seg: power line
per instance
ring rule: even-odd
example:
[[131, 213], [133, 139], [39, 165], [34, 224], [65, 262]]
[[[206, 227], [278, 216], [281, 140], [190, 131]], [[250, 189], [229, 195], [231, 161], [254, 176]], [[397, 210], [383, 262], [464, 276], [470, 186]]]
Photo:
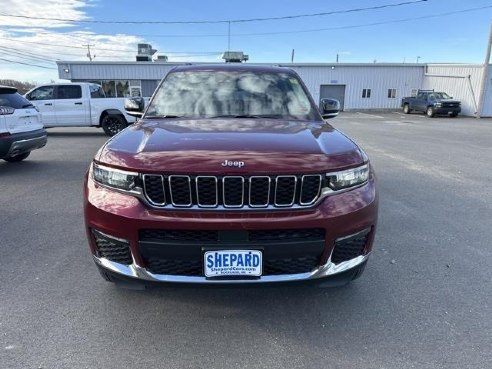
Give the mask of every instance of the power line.
[[[51, 48], [56, 47], [73, 48], [81, 50], [87, 50], [87, 47], [67, 45], [65, 44], [59, 44], [36, 42], [32, 41], [22, 40], [11, 38], [0, 37], [0, 39], [9, 41], [18, 43], [16, 42], [38, 45], [45, 45], [51, 47]], [[188, 54], [201, 55], [213, 55], [222, 53], [222, 51], [163, 51], [163, 53], [168, 54], [174, 54], [178, 55], [183, 54], [190, 55]], [[96, 50], [103, 51], [109, 51], [117, 53], [133, 53], [137, 50], [124, 49], [126, 50], [118, 50], [105, 48], [101, 48], [95, 47]], [[64, 54], [69, 55], [80, 56], [74, 54]]]
[[[290, 31], [265, 32], [257, 33], [252, 33], [232, 34], [233, 37], [250, 36], [270, 35], [281, 34], [286, 34], [305, 33], [325, 31], [359, 28], [367, 27], [411, 21], [418, 20], [442, 17], [480, 10], [492, 8], [492, 5], [488, 5], [488, 6], [466, 9], [455, 11], [424, 16], [407, 18], [400, 19], [394, 20], [377, 22], [355, 25], [340, 26], [324, 28]], [[227, 36], [226, 34], [221, 36]]]
[[241, 19], [227, 20], [212, 20], [190, 21], [122, 21], [75, 19], [63, 18], [39, 17], [12, 14], [0, 13], [0, 16], [36, 20], [44, 20], [65, 22], [84, 23], [109, 24], [209, 24], [238, 23], [257, 22], [277, 20], [283, 20], [323, 16], [339, 14], [343, 14], [390, 8], [416, 4], [427, 2], [431, 0], [414, 0], [410, 1], [406, 1], [393, 4], [389, 4], [376, 6], [349, 9], [315, 13], [273, 17]]
[[[418, 20], [436, 18], [459, 14], [492, 8], [492, 5], [470, 8], [454, 11], [424, 16], [399, 19], [377, 22], [353, 25], [339, 26], [324, 28], [302, 30], [284, 31], [261, 32], [253, 33], [234, 33], [230, 35], [234, 37], [253, 36], [267, 35], [286, 34], [305, 33], [326, 31], [368, 27], [402, 22], [406, 22]], [[131, 36], [142, 37], [182, 38], [227, 37], [227, 33], [222, 34], [131, 34]], [[186, 53], [184, 52], [165, 52], [169, 54], [176, 53]], [[112, 35], [98, 34], [98, 36], [110, 36]], [[222, 53], [218, 51], [219, 52], [207, 52], [211, 54]]]
[[20, 64], [30, 66], [46, 69], [49, 69], [56, 70], [57, 68], [48, 67], [44, 66], [37, 65], [29, 63], [26, 63], [18, 61], [11, 60], [3, 58], [0, 58], [0, 60], [5, 61], [12, 63]]
[[21, 50], [4, 46], [0, 46], [0, 49], [10, 53], [16, 54], [26, 58], [37, 59], [40, 61], [45, 62], [54, 62], [58, 59], [50, 59], [40, 55], [26, 51]]
[[[75, 46], [63, 44], [59, 44], [47, 43], [37, 42], [24, 40], [20, 40], [15, 38], [14, 39], [12, 38], [0, 37], [0, 39], [8, 40], [14, 42], [18, 42], [31, 44], [38, 45], [56, 46], [58, 46], [66, 48], [81, 49], [86, 50], [86, 47], [79, 46]], [[124, 49], [112, 49], [98, 48], [98, 50], [110, 51], [115, 52], [133, 52], [136, 50]]]

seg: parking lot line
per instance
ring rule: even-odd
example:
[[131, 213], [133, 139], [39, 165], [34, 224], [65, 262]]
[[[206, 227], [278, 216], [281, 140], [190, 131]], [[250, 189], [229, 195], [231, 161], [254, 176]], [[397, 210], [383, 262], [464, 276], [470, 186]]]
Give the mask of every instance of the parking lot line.
[[[401, 118], [406, 117], [410, 117], [408, 116], [410, 115], [399, 112], [393, 112], [391, 113], [397, 114], [401, 116]], [[424, 116], [420, 115], [411, 115], [412, 119], [414, 117], [421, 118], [425, 118]]]
[[361, 115], [373, 118], [377, 118], [382, 119], [384, 118], [381, 116], [366, 113], [358, 112], [356, 113], [359, 115]]

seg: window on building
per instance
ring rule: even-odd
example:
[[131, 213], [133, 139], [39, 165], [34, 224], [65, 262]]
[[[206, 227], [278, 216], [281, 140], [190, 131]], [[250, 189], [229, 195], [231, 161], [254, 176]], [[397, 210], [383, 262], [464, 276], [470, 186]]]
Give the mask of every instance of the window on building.
[[106, 97], [116, 97], [116, 90], [115, 81], [113, 80], [104, 80], [106, 81], [102, 81], [102, 86]]
[[396, 98], [396, 89], [388, 89], [388, 98]]
[[411, 97], [416, 97], [418, 92], [418, 89], [412, 89], [411, 92]]
[[130, 97], [130, 84], [128, 80], [120, 80], [116, 81], [116, 97]]
[[141, 81], [139, 80], [130, 80], [130, 93], [131, 97], [141, 97], [142, 95]]
[[362, 98], [370, 98], [371, 96], [371, 89], [363, 89], [362, 94]]

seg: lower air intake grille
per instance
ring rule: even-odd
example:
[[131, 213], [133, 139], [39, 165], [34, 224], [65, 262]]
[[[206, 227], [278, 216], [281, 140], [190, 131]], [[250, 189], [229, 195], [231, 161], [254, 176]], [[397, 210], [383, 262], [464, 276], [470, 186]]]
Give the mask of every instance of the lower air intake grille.
[[148, 269], [151, 273], [158, 274], [172, 275], [191, 276], [198, 276], [202, 275], [202, 263], [199, 261], [177, 260], [164, 259], [158, 258], [150, 258], [145, 261]]
[[218, 231], [205, 231], [195, 230], [191, 231], [185, 230], [140, 230], [140, 240], [147, 242], [171, 241], [180, 242], [214, 242], [218, 240]]
[[331, 262], [337, 264], [357, 257], [363, 254], [364, 249], [368, 239], [368, 231], [367, 233], [344, 239], [339, 240], [335, 242], [335, 246], [331, 258]]
[[128, 243], [110, 238], [111, 237], [106, 237], [97, 232], [93, 232], [94, 237], [95, 239], [98, 256], [108, 259], [108, 260], [122, 264], [128, 265], [132, 264], [132, 259], [131, 254]]
[[[203, 269], [202, 262], [197, 260], [176, 260], [157, 258], [150, 258], [145, 260], [148, 269], [151, 273], [169, 275], [196, 276], [203, 276]], [[310, 272], [318, 266], [318, 257], [305, 257], [303, 258], [294, 258], [272, 259], [265, 260], [263, 270], [263, 275], [272, 275], [293, 274]]]
[[262, 241], [272, 241], [305, 240], [324, 240], [325, 236], [325, 229], [289, 229], [287, 230], [261, 230], [249, 231], [249, 240], [261, 242]]
[[264, 264], [263, 273], [265, 275], [273, 275], [290, 274], [305, 273], [310, 272], [319, 265], [317, 257], [302, 257], [300, 258], [294, 258], [272, 259], [266, 260]]
[[325, 230], [318, 228], [302, 228], [304, 229], [242, 230], [179, 230], [143, 229], [139, 231], [139, 250], [146, 269], [155, 274], [191, 276], [204, 276], [203, 266], [205, 250], [215, 250], [242, 249], [261, 250], [263, 254], [263, 275], [274, 275], [308, 273], [318, 267], [325, 245]]

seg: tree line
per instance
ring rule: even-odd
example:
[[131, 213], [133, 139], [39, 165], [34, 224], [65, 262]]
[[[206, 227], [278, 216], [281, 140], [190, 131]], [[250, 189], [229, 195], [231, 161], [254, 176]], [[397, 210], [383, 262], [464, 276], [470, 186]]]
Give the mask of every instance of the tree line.
[[16, 87], [19, 93], [20, 94], [24, 94], [28, 91], [33, 88], [38, 84], [34, 82], [24, 82], [15, 80], [7, 79], [0, 79], [0, 85]]

